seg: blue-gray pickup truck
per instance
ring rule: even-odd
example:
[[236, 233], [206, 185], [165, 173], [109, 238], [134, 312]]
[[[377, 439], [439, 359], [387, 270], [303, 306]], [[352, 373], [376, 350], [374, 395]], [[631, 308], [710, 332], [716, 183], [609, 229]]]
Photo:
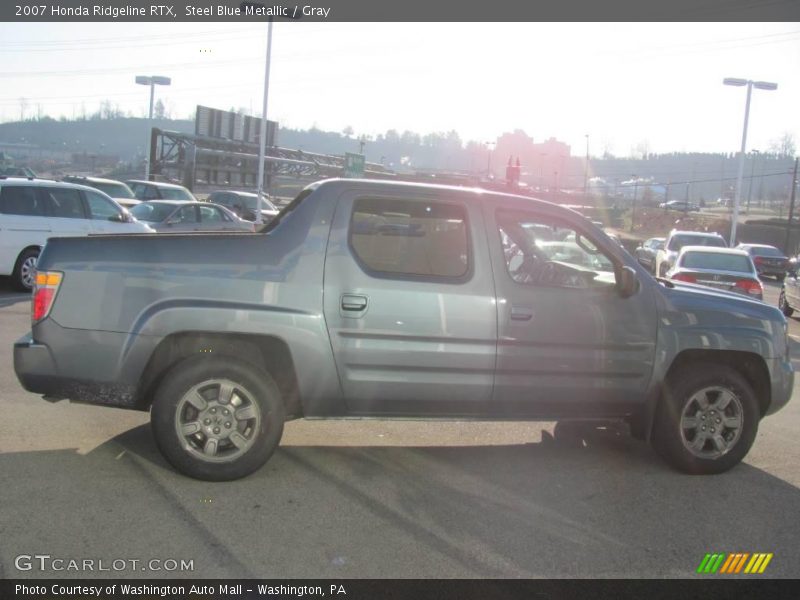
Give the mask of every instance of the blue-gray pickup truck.
[[581, 214], [544, 201], [475, 189], [363, 180], [329, 180], [310, 185], [259, 234], [109, 236], [50, 240], [39, 258], [31, 333], [14, 345], [15, 372], [25, 389], [51, 398], [149, 411], [156, 441], [166, 459], [181, 472], [200, 479], [227, 480], [244, 476], [261, 467], [278, 445], [286, 419], [356, 417], [507, 420], [617, 419], [629, 421], [633, 435], [648, 440], [674, 468], [691, 473], [720, 473], [739, 463], [753, 444], [760, 419], [787, 404], [794, 386], [785, 319], [778, 309], [737, 295], [653, 279], [629, 254]]

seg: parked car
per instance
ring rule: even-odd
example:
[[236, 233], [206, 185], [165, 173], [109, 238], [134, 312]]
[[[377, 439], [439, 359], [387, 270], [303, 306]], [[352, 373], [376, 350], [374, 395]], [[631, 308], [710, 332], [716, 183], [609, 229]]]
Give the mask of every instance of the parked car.
[[[243, 219], [250, 221], [256, 221], [256, 201], [257, 195], [254, 193], [238, 191], [215, 191], [210, 194], [207, 200], [214, 203], [224, 206]], [[279, 209], [266, 198], [262, 195], [260, 208], [262, 217], [262, 222], [267, 223], [279, 213]]]
[[763, 288], [752, 260], [746, 251], [737, 249], [709, 247], [705, 246], [683, 246], [675, 264], [667, 274], [667, 279], [707, 286], [745, 295], [759, 300], [763, 299]]
[[727, 243], [723, 237], [717, 233], [672, 230], [665, 243], [664, 248], [657, 251], [656, 256], [656, 261], [655, 272], [658, 276], [662, 277], [666, 276], [667, 271], [672, 268], [682, 247], [688, 245], [697, 245], [717, 247], [727, 247]]
[[795, 310], [800, 310], [800, 283], [797, 272], [790, 271], [785, 279], [784, 279], [778, 301], [778, 307], [787, 318], [792, 316]]
[[737, 248], [745, 251], [750, 255], [760, 276], [764, 275], [773, 276], [779, 281], [783, 281], [790, 268], [789, 260], [782, 251], [775, 247], [770, 245], [756, 244], [739, 244]]
[[673, 200], [668, 202], [660, 203], [658, 207], [667, 210], [673, 210], [687, 212], [695, 212], [700, 210], [700, 207], [698, 205], [685, 201]]
[[63, 177], [62, 181], [84, 185], [98, 189], [113, 199], [117, 203], [126, 208], [130, 208], [138, 204], [141, 201], [136, 199], [131, 189], [123, 182], [114, 180], [94, 177], [68, 175]]
[[206, 202], [188, 202], [173, 200], [144, 201], [131, 210], [132, 215], [157, 231], [182, 232], [217, 231], [253, 231], [253, 224], [240, 218], [224, 207]]
[[[525, 197], [470, 188], [336, 178], [311, 184], [261, 233], [105, 237], [50, 240], [41, 255], [31, 331], [14, 345], [14, 369], [25, 389], [48, 397], [149, 411], [155, 439], [165, 458], [181, 472], [205, 480], [231, 480], [258, 470], [278, 446], [286, 419], [364, 417], [550, 420], [591, 418], [628, 420], [635, 436], [649, 441], [674, 469], [697, 474], [721, 473], [739, 463], [753, 445], [761, 418], [787, 405], [795, 380], [787, 346], [785, 317], [774, 307], [737, 295], [686, 284], [656, 281], [625, 251], [580, 215], [557, 205]], [[561, 243], [571, 238], [583, 252], [598, 259], [595, 267], [549, 259], [537, 245], [538, 233], [549, 229]]]
[[18, 289], [28, 292], [33, 288], [36, 264], [41, 249], [50, 236], [86, 236], [90, 234], [127, 233], [153, 233], [153, 229], [138, 221], [109, 197], [98, 190], [84, 186], [41, 179], [0, 177], [0, 275], [10, 275]]
[[656, 256], [658, 251], [663, 249], [665, 244], [666, 238], [660, 237], [646, 239], [644, 242], [635, 249], [635, 256], [639, 263], [652, 273], [656, 273]]
[[129, 180], [125, 182], [133, 192], [136, 199], [141, 201], [154, 200], [173, 200], [191, 202], [196, 202], [197, 200], [188, 189], [180, 185], [161, 182], [138, 180]]

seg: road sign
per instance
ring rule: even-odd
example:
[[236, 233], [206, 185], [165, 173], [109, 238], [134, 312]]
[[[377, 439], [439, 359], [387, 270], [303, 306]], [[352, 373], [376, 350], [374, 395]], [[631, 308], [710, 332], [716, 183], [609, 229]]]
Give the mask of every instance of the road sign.
[[365, 161], [365, 157], [363, 154], [349, 153], [345, 153], [345, 163], [343, 175], [346, 178], [360, 178], [364, 176]]

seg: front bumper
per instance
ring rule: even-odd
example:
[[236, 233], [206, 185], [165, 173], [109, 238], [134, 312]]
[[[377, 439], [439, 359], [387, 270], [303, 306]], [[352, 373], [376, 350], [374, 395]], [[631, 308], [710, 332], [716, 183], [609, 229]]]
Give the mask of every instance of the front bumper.
[[794, 370], [790, 359], [776, 358], [767, 360], [771, 378], [771, 400], [765, 415], [773, 414], [785, 406], [791, 398], [794, 382]]

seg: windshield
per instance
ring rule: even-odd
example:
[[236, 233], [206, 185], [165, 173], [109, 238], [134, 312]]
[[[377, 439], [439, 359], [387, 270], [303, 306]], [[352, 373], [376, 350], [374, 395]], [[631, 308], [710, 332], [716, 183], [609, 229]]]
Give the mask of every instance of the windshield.
[[763, 247], [754, 247], [751, 249], [753, 256], [776, 257], [784, 257], [783, 253], [775, 247], [767, 246]]
[[195, 199], [188, 190], [181, 188], [168, 188], [164, 187], [159, 189], [162, 198], [170, 200], [177, 200], [194, 201]]
[[752, 273], [751, 260], [746, 256], [724, 253], [698, 252], [686, 252], [681, 259], [680, 266], [689, 269], [702, 269], [720, 271], [728, 271], [744, 273]]
[[162, 222], [176, 209], [175, 205], [162, 203], [150, 202], [143, 202], [130, 209], [130, 213], [140, 221], [153, 222]]
[[130, 189], [125, 184], [119, 183], [108, 183], [104, 182], [100, 183], [92, 183], [91, 186], [105, 193], [113, 198], [132, 199], [134, 196]]
[[668, 250], [677, 251], [686, 245], [701, 246], [726, 247], [726, 243], [723, 238], [718, 236], [704, 235], [680, 234], [672, 237], [669, 243]]

